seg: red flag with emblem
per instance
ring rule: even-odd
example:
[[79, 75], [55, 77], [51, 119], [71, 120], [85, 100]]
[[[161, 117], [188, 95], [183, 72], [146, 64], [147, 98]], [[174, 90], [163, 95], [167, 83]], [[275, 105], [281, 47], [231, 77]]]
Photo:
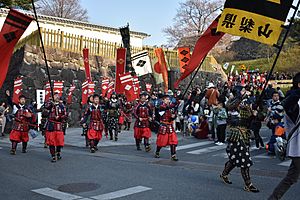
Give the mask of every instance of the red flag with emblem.
[[178, 48], [178, 52], [180, 67], [180, 72], [183, 73], [184, 73], [184, 72], [186, 68], [189, 63], [191, 57], [190, 52], [190, 48], [188, 47], [180, 47]]
[[94, 94], [95, 92], [95, 86], [94, 82], [92, 82], [90, 81], [88, 85], [88, 95], [90, 96]]
[[48, 101], [50, 99], [51, 93], [50, 83], [48, 81], [45, 86], [45, 100], [43, 101]]
[[113, 81], [109, 83], [107, 93], [107, 98], [110, 98], [112, 94], [115, 90], [114, 89], [114, 82]]
[[120, 75], [120, 79], [123, 90], [124, 88], [125, 95], [127, 99], [127, 101], [131, 102], [135, 100], [136, 99], [136, 95], [134, 89], [133, 82], [133, 78], [130, 72], [126, 73], [122, 75]]
[[135, 99], [138, 99], [140, 94], [140, 82], [137, 76], [133, 76], [133, 85], [134, 89]]
[[91, 73], [90, 69], [89, 58], [89, 50], [88, 48], [84, 48], [83, 51], [83, 55], [84, 63], [86, 78], [88, 81], [92, 81]]
[[105, 97], [108, 90], [108, 86], [110, 81], [109, 82], [109, 78], [103, 78], [102, 81], [101, 90], [102, 88], [102, 97]]
[[191, 74], [194, 70], [198, 68], [201, 62], [209, 52], [222, 37], [223, 37], [224, 33], [221, 33], [217, 32], [218, 21], [219, 17], [215, 19], [205, 32], [204, 32], [198, 40], [196, 44], [189, 63], [185, 69], [185, 71], [181, 76], [176, 82], [174, 86], [176, 87], [174, 88], [178, 88], [179, 83]]
[[18, 104], [19, 102], [19, 97], [22, 93], [22, 87], [23, 83], [22, 81], [22, 77], [17, 77], [14, 82], [14, 88], [13, 99], [13, 103]]
[[53, 91], [54, 93], [58, 93], [61, 98], [63, 91], [63, 83], [65, 82], [61, 81], [54, 81]]
[[124, 89], [121, 87], [120, 76], [121, 75], [125, 73], [126, 59], [126, 49], [124, 48], [118, 48], [117, 51], [116, 65], [116, 69], [115, 92], [119, 94], [122, 93], [124, 93]]
[[72, 86], [70, 88], [68, 93], [67, 104], [71, 104], [72, 102], [72, 96], [75, 89], [76, 88], [74, 84], [72, 84]]
[[83, 82], [82, 85], [82, 97], [81, 104], [83, 105], [87, 104], [88, 98], [88, 91], [89, 83], [88, 85], [89, 81], [87, 80]]
[[0, 33], [0, 53], [1, 51], [0, 58], [0, 89], [2, 86], [4, 81], [5, 81], [11, 57], [13, 53], [14, 47], [25, 31], [30, 24], [33, 19], [29, 16], [23, 14], [15, 10], [11, 9], [10, 9]]

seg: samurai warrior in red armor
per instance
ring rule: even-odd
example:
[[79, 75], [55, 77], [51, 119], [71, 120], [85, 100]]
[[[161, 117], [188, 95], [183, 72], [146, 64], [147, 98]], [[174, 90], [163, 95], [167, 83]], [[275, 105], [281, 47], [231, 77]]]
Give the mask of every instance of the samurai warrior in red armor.
[[87, 134], [88, 140], [89, 138], [90, 149], [91, 153], [96, 153], [94, 152], [98, 150], [97, 146], [99, 142], [102, 138], [102, 134], [104, 127], [103, 120], [101, 114], [100, 99], [99, 95], [95, 94], [94, 96], [93, 94], [93, 104], [87, 108], [83, 117], [81, 121], [81, 124], [88, 129]]
[[171, 153], [171, 159], [174, 161], [178, 161], [178, 159], [176, 156], [176, 147], [178, 143], [177, 135], [176, 134], [173, 123], [176, 118], [176, 105], [171, 103], [170, 98], [167, 94], [163, 97], [163, 101], [162, 105], [160, 105], [159, 109], [160, 121], [160, 125], [159, 130], [157, 136], [157, 140], [156, 142], [157, 148], [155, 156], [157, 158], [161, 157], [160, 156], [160, 152], [161, 148], [170, 145]]
[[32, 112], [25, 104], [25, 96], [21, 95], [19, 98], [19, 103], [18, 105], [14, 105], [14, 121], [12, 130], [10, 133], [10, 140], [12, 144], [11, 153], [13, 155], [17, 154], [16, 153], [17, 144], [21, 142], [22, 142], [22, 153], [26, 153], [27, 151], [27, 144], [29, 140], [28, 132], [32, 123], [36, 121], [35, 116]]
[[135, 107], [134, 113], [136, 120], [134, 128], [134, 136], [136, 143], [137, 150], [141, 150], [140, 144], [143, 138], [144, 138], [144, 144], [146, 152], [149, 152], [151, 149], [149, 141], [150, 136], [151, 138], [150, 122], [148, 122], [152, 120], [152, 111], [150, 107], [147, 103], [147, 94], [141, 94], [140, 97], [140, 101], [136, 108]]
[[52, 162], [56, 162], [56, 161], [61, 159], [61, 149], [64, 145], [64, 139], [63, 124], [67, 118], [67, 114], [66, 109], [64, 105], [60, 103], [60, 98], [59, 94], [55, 93], [54, 96], [54, 102], [50, 101], [46, 102], [45, 104], [45, 108], [49, 110], [49, 115], [46, 124], [46, 132], [45, 130], [46, 138], [46, 142], [49, 147], [50, 153], [52, 157]]
[[131, 102], [126, 102], [125, 104], [124, 111], [125, 125], [125, 129], [123, 130], [128, 130], [129, 132], [130, 128], [132, 122], [132, 118], [133, 106]]
[[110, 100], [109, 100], [107, 109], [108, 119], [107, 121], [108, 129], [110, 136], [110, 140], [116, 139], [114, 140], [117, 141], [118, 139], [118, 129], [119, 111], [120, 105], [118, 100], [117, 97], [116, 93], [114, 92], [111, 96]]

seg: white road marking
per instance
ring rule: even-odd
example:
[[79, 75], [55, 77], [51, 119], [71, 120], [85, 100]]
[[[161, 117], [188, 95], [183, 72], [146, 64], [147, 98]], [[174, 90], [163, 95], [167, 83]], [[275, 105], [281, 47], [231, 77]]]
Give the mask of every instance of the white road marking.
[[252, 157], [254, 158], [267, 159], [274, 158], [274, 156], [271, 156], [266, 153], [261, 153], [263, 154], [259, 154], [255, 156]]
[[43, 188], [34, 190], [31, 191], [45, 196], [51, 197], [55, 199], [64, 200], [82, 200], [83, 197], [67, 193], [62, 192], [49, 188]]
[[211, 141], [204, 141], [202, 142], [195, 143], [184, 145], [179, 146], [175, 149], [178, 151], [179, 150], [183, 150], [187, 149], [192, 148], [203, 146], [211, 144], [213, 144], [213, 142]]
[[288, 167], [291, 165], [292, 160], [288, 160], [283, 162], [282, 162], [277, 165]]
[[191, 154], [198, 155], [206, 153], [208, 153], [220, 150], [225, 149], [227, 145], [223, 145], [221, 146], [216, 146], [204, 148], [201, 149], [188, 152], [186, 153]]
[[96, 196], [90, 198], [97, 200], [109, 200], [118, 198], [127, 196], [138, 193], [150, 190], [152, 190], [152, 188], [150, 188], [142, 186], [136, 186], [138, 187], [134, 187], [121, 190], [109, 193]]

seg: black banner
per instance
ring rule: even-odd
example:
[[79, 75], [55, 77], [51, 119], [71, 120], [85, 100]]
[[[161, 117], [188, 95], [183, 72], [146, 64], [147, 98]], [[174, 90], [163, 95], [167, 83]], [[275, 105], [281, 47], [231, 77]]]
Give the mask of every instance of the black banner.
[[122, 37], [123, 47], [127, 49], [126, 54], [126, 63], [125, 72], [129, 72], [130, 71], [134, 72], [134, 68], [132, 66], [131, 55], [130, 38], [130, 34], [129, 25], [125, 26], [127, 27], [120, 28], [120, 32]]

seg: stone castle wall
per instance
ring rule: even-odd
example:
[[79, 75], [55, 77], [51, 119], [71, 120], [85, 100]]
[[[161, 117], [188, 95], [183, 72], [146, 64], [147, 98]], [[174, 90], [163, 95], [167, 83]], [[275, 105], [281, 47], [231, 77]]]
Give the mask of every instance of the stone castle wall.
[[[36, 89], [43, 89], [48, 80], [45, 63], [41, 49], [39, 47], [26, 45], [25, 46], [13, 54], [6, 79], [0, 91], [0, 99], [5, 100], [5, 92], [8, 88], [13, 95], [13, 85], [14, 79], [18, 76], [23, 76], [23, 93], [28, 99], [28, 104], [32, 99], [36, 99]], [[70, 119], [69, 126], [78, 126], [81, 113], [81, 87], [82, 83], [85, 79], [85, 75], [82, 55], [74, 53], [66, 52], [55, 49], [46, 49], [46, 53], [51, 77], [52, 80], [64, 80], [64, 98], [67, 93], [69, 88], [73, 82], [77, 86], [73, 94], [73, 103], [69, 107]], [[96, 84], [96, 92], [100, 92], [101, 76], [104, 75], [108, 75], [112, 76], [114, 72], [109, 72], [108, 67], [100, 67], [104, 65], [113, 65], [112, 61], [103, 59], [102, 57], [96, 56], [90, 56], [91, 73], [93, 80]]]

